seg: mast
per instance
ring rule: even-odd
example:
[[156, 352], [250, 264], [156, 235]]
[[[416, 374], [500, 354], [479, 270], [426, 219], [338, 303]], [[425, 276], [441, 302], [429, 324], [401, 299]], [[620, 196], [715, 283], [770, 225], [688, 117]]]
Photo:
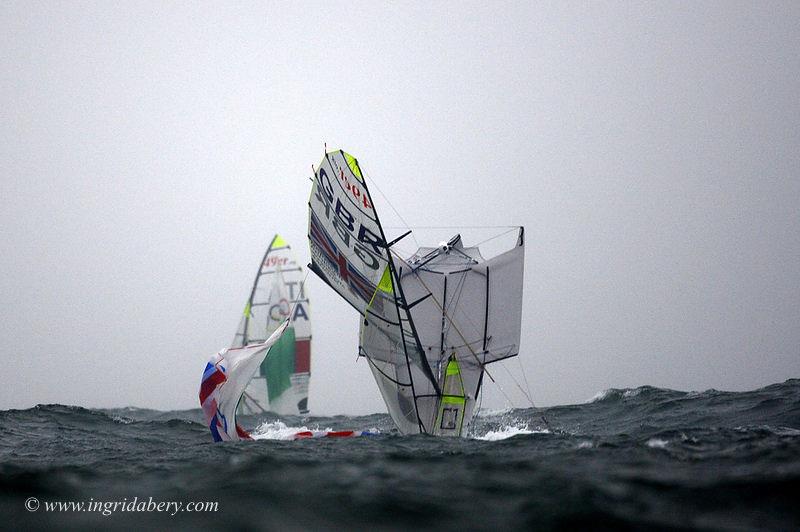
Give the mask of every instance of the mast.
[[276, 234], [271, 241], [261, 260], [251, 290], [246, 307], [246, 311], [244, 314], [244, 321], [242, 335], [242, 346], [247, 345], [248, 341], [248, 336], [249, 324], [254, 295], [258, 285], [258, 281], [262, 273], [263, 266], [272, 248], [274, 242], [278, 235]]
[[[399, 292], [400, 304], [397, 299], [398, 294], [393, 290], [397, 318], [400, 326], [408, 373], [409, 381], [411, 385], [417, 420], [421, 432], [427, 433], [419, 412], [418, 399], [411, 370], [411, 362], [409, 358], [405, 332], [402, 324], [404, 320], [400, 313], [401, 304], [406, 314], [405, 321], [409, 324], [415, 345], [420, 355], [420, 365], [436, 391], [437, 396], [441, 396], [441, 390], [427, 360], [411, 315], [408, 309], [407, 301], [405, 297], [399, 275], [396, 270], [389, 245], [385, 243], [385, 248], [388, 261], [388, 267], [393, 280], [393, 285]], [[385, 235], [376, 210], [375, 211], [376, 222], [383, 243], [388, 242]], [[369, 189], [364, 178], [362, 184], [369, 194]], [[357, 160], [354, 156], [353, 160], [360, 173], [360, 167]], [[340, 150], [343, 156], [344, 152]]]

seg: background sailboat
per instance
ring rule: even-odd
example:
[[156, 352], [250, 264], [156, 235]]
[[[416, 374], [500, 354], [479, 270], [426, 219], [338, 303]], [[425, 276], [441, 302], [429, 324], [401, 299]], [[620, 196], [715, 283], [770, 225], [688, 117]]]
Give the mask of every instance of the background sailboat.
[[240, 347], [263, 342], [283, 321], [291, 313], [289, 325], [284, 334], [271, 349], [247, 387], [240, 403], [242, 413], [257, 413], [268, 411], [283, 415], [298, 415], [308, 413], [308, 396], [310, 373], [311, 341], [311, 325], [309, 315], [309, 303], [303, 283], [304, 271], [297, 261], [288, 244], [280, 235], [275, 235], [265, 253], [258, 270], [240, 324], [231, 347]]

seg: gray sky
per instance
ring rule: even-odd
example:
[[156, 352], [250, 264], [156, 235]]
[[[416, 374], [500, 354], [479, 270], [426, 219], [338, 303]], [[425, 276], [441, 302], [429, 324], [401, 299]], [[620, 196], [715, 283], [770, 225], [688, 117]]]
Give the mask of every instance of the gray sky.
[[[0, 2], [0, 350], [4, 362], [0, 409], [59, 403], [106, 407], [130, 405], [163, 409], [196, 407], [200, 374], [209, 355], [230, 343], [262, 252], [276, 231], [286, 236], [303, 262], [309, 260], [306, 232], [311, 166], [321, 160], [324, 144], [352, 152], [410, 226], [525, 224], [527, 237], [522, 356], [493, 371], [516, 406], [526, 406], [509, 375], [524, 373], [537, 404], [580, 403], [604, 388], [652, 385], [682, 389], [749, 389], [800, 375], [800, 2], [516, 3], [266, 3]], [[356, 361], [358, 321], [355, 312], [319, 281], [310, 277], [314, 333], [310, 408], [320, 414], [385, 411], [366, 363]], [[375, 202], [387, 226], [401, 223], [378, 193]], [[503, 407], [502, 393], [490, 386], [485, 405]]]

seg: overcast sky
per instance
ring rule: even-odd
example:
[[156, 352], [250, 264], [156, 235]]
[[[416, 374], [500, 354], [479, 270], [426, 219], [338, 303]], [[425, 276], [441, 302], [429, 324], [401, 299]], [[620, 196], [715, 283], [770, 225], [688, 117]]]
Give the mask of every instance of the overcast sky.
[[[650, 385], [688, 390], [747, 390], [800, 375], [800, 6], [799, 2], [589, 2], [313, 3], [55, 2], [0, 2], [0, 350], [3, 364], [0, 409], [45, 403], [173, 409], [198, 407], [197, 392], [204, 362], [232, 339], [258, 263], [274, 232], [285, 236], [305, 264], [309, 257], [306, 233], [310, 168], [321, 160], [324, 144], [352, 152], [389, 201], [372, 191], [385, 225], [402, 226], [391, 205], [410, 226], [525, 225], [527, 237], [521, 357], [492, 370], [515, 406], [527, 406], [510, 376], [529, 386], [537, 405], [583, 402], [605, 388]], [[310, 407], [317, 414], [385, 412], [367, 363], [356, 361], [358, 318], [351, 308], [312, 275], [308, 280], [314, 330]], [[506, 401], [496, 387], [488, 387], [485, 405], [501, 407]]]

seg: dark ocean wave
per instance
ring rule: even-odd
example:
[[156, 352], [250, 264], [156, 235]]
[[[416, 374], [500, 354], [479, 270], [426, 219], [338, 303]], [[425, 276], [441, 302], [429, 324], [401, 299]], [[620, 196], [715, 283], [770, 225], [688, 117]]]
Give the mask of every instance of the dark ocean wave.
[[[0, 411], [5, 432], [0, 442], [0, 508], [9, 528], [130, 528], [229, 528], [280, 530], [313, 529], [574, 529], [798, 529], [800, 514], [794, 493], [800, 486], [800, 380], [794, 379], [749, 392], [685, 392], [649, 387], [605, 390], [586, 404], [480, 413], [468, 440], [397, 435], [387, 415], [318, 417], [246, 417], [241, 421], [259, 437], [258, 441], [213, 445], [199, 410], [162, 412], [135, 408], [96, 410], [64, 405], [40, 405], [32, 409]], [[183, 513], [116, 511], [104, 516], [101, 511], [28, 512], [24, 505], [31, 496], [44, 502], [77, 501], [142, 505], [144, 501], [212, 501], [218, 504], [217, 512]], [[377, 435], [345, 440], [288, 441], [291, 433], [305, 429], [367, 429]]]

